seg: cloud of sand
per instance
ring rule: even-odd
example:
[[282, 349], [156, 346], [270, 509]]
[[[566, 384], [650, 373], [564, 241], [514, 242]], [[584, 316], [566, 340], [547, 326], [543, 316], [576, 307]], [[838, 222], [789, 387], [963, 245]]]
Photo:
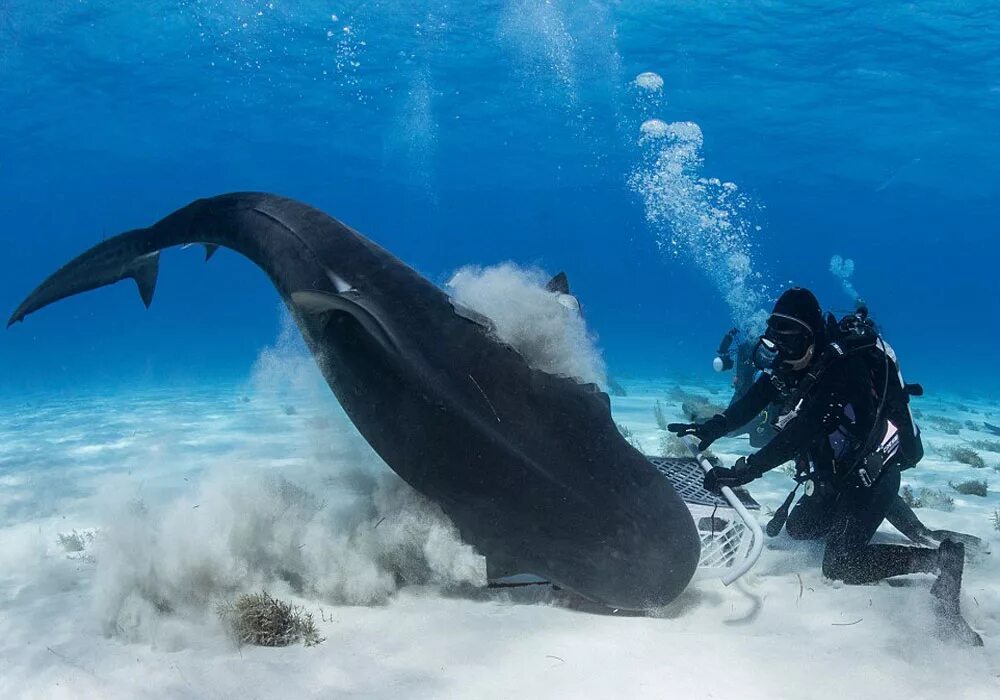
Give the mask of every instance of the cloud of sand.
[[[284, 438], [306, 448], [298, 463], [276, 469], [272, 458], [254, 454], [252, 449], [222, 457], [202, 475], [195, 487], [180, 495], [159, 493], [126, 477], [109, 480], [98, 502], [104, 517], [92, 551], [96, 566], [93, 591], [96, 614], [105, 632], [132, 641], [154, 641], [168, 646], [187, 647], [212, 614], [216, 604], [239, 593], [263, 589], [277, 595], [290, 595], [337, 604], [368, 605], [383, 603], [405, 584], [425, 584], [444, 588], [485, 583], [485, 560], [462, 542], [456, 529], [439, 508], [416, 492], [386, 467], [349, 423], [329, 393], [288, 318], [277, 343], [260, 354], [249, 393], [254, 410], [268, 410], [298, 424], [295, 435]], [[197, 623], [179, 638], [174, 632], [186, 621]], [[281, 410], [293, 401], [299, 412], [285, 417]], [[314, 412], [308, 407], [324, 401]]]
[[455, 301], [487, 317], [493, 322], [497, 337], [518, 350], [532, 367], [551, 373], [601, 385], [606, 384], [606, 367], [593, 335], [588, 330], [583, 316], [560, 302], [560, 295], [544, 288], [550, 276], [538, 269], [518, 267], [511, 262], [487, 268], [465, 267], [456, 272], [447, 286]]

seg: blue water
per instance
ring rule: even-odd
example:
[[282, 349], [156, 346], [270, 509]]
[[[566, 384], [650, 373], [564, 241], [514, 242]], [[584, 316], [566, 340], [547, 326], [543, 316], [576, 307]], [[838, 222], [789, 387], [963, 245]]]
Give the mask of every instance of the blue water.
[[[936, 392], [988, 393], [1000, 387], [995, 357], [1000, 161], [1000, 6], [986, 1], [895, 3], [793, 1], [745, 2], [448, 1], [402, 2], [233, 1], [143, 2], [0, 0], [0, 306], [10, 310], [48, 273], [103, 237], [150, 223], [197, 197], [255, 188], [304, 199], [357, 228], [441, 284], [461, 265], [512, 262], [567, 271], [614, 374], [621, 376], [707, 375], [718, 337], [753, 306], [766, 306], [787, 282], [812, 286], [829, 309], [848, 309], [851, 301], [829, 268], [834, 254], [854, 260], [853, 285], [870, 303], [908, 374]], [[129, 283], [75, 298], [45, 310], [0, 336], [0, 392], [72, 392], [82, 387], [162, 386], [245, 376], [260, 347], [274, 339], [279, 325], [278, 298], [262, 273], [232, 253], [221, 253], [207, 267], [193, 250], [165, 255], [155, 302], [147, 313]], [[701, 142], [641, 138], [640, 125], [650, 119], [698, 124]], [[665, 147], [694, 149], [667, 159], [682, 172], [657, 178]], [[662, 90], [650, 92], [633, 82], [645, 70], [662, 76]]]

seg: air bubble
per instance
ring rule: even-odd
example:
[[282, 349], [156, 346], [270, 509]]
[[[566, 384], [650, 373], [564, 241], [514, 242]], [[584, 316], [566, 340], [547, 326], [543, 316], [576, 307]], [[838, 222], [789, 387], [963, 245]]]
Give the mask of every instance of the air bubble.
[[640, 128], [641, 133], [645, 136], [653, 138], [659, 138], [667, 135], [670, 130], [669, 125], [665, 122], [659, 119], [649, 119], [642, 124]]
[[653, 72], [644, 72], [637, 75], [634, 82], [640, 88], [651, 91], [659, 91], [663, 88], [664, 82], [661, 76]]

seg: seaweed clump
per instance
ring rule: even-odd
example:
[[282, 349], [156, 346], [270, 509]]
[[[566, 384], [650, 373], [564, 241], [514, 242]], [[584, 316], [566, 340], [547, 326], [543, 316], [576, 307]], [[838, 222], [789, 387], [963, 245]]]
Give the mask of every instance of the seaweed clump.
[[616, 425], [620, 433], [625, 440], [636, 449], [641, 452], [644, 452], [640, 442], [628, 426], [618, 422]]
[[690, 452], [686, 446], [680, 438], [672, 434], [661, 436], [659, 444], [659, 454], [663, 457], [686, 457], [690, 456]]
[[272, 597], [266, 592], [241, 594], [233, 601], [222, 604], [217, 608], [217, 613], [238, 645], [248, 644], [260, 646], [275, 647], [287, 646], [301, 641], [305, 646], [315, 646], [322, 642], [311, 614], [306, 612], [302, 608]]
[[[672, 434], [667, 435], [661, 436], [659, 446], [659, 452], [660, 456], [668, 458], [692, 458], [692, 453], [682, 439]], [[708, 448], [700, 453], [711, 463], [715, 466], [722, 466], [721, 459]]]
[[660, 430], [666, 430], [668, 425], [661, 402], [657, 399], [653, 409], [655, 421]]
[[977, 469], [981, 469], [986, 467], [986, 463], [976, 451], [968, 447], [957, 447], [950, 450], [949, 455], [952, 460], [965, 464]]
[[681, 408], [683, 413], [690, 421], [699, 422], [705, 421], [722, 412], [724, 409], [706, 400], [699, 397], [698, 399], [683, 402]]
[[973, 495], [982, 497], [986, 497], [988, 492], [988, 482], [985, 480], [968, 480], [957, 484], [949, 481], [949, 486], [959, 493], [965, 495]]
[[906, 504], [912, 508], [929, 508], [946, 511], [951, 511], [954, 507], [954, 499], [940, 489], [934, 490], [927, 488], [921, 488], [916, 494], [909, 485], [904, 485], [900, 492], [900, 495]]
[[57, 535], [59, 544], [65, 552], [70, 554], [82, 552], [91, 544], [94, 542], [96, 532], [87, 530], [79, 532], [75, 529], [70, 533], [60, 533]]
[[974, 449], [997, 453], [1000, 453], [1000, 441], [992, 440], [977, 440], [970, 443]]
[[929, 423], [940, 429], [944, 433], [952, 435], [959, 435], [963, 423], [946, 417], [934, 415], [928, 415], [926, 418]]
[[75, 560], [92, 564], [97, 562], [92, 552], [98, 531], [95, 529], [88, 529], [80, 531], [74, 530], [70, 533], [58, 533], [58, 542], [68, 559]]
[[670, 393], [670, 398], [675, 401], [680, 402], [683, 415], [689, 420], [699, 422], [704, 421], [724, 411], [724, 407], [713, 403], [699, 395], [688, 392], [679, 387], [675, 386]]

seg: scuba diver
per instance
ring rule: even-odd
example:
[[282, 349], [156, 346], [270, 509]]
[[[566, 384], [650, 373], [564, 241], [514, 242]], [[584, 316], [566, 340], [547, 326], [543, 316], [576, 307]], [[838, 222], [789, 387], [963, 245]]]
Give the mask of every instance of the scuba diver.
[[[965, 543], [946, 536], [936, 549], [869, 542], [898, 499], [901, 470], [915, 465], [924, 454], [909, 408], [909, 397], [923, 392], [917, 385], [904, 385], [893, 350], [880, 338], [864, 307], [838, 322], [831, 316], [825, 317], [815, 296], [805, 288], [790, 288], [780, 296], [753, 351], [753, 365], [762, 372], [741, 398], [704, 423], [670, 424], [667, 429], [679, 436], [697, 436], [700, 450], [748, 422], [771, 404], [780, 403], [781, 411], [772, 419], [776, 434], [764, 447], [747, 457], [741, 457], [732, 468], [717, 467], [706, 474], [703, 486], [708, 490], [745, 485], [781, 464], [795, 459], [798, 483], [806, 483], [806, 494], [787, 517], [788, 534], [795, 539], [827, 538], [822, 567], [824, 576], [851, 584], [861, 584], [913, 573], [938, 573], [931, 590], [944, 630], [975, 646], [983, 642], [960, 615], [960, 593], [965, 557]], [[779, 533], [795, 494], [794, 490], [767, 528], [770, 536]]]
[[723, 336], [713, 362], [713, 369], [717, 372], [735, 370], [732, 382], [733, 392], [733, 402], [742, 397], [752, 385], [756, 376], [756, 371], [752, 362], [753, 344], [747, 341], [745, 333], [735, 326]]
[[[717, 372], [735, 371], [732, 383], [733, 393], [729, 406], [740, 400], [750, 389], [761, 371], [754, 366], [753, 358], [755, 343], [750, 340], [747, 333], [739, 328], [732, 328], [722, 337], [713, 362], [713, 369]], [[932, 530], [922, 523], [912, 508], [901, 496], [897, 495], [886, 514], [886, 520], [901, 533], [916, 544], [927, 546], [937, 546], [944, 538], [962, 542], [967, 548], [978, 550], [984, 545], [980, 539], [971, 535], [947, 530]], [[781, 400], [771, 404], [745, 424], [727, 432], [726, 437], [748, 435], [750, 447], [761, 448], [777, 434], [771, 420], [780, 414]], [[854, 315], [860, 314], [869, 323], [867, 303], [863, 298], [855, 294], [854, 303]], [[779, 519], [783, 525], [788, 508], [786, 504], [778, 510], [782, 515]], [[912, 452], [922, 456], [922, 446]], [[776, 535], [780, 529], [776, 522], [774, 527]], [[902, 471], [916, 463], [900, 467]], [[914, 440], [920, 441], [918, 430]], [[794, 498], [795, 490], [789, 498]]]
[[[735, 371], [732, 382], [733, 392], [730, 405], [742, 398], [752, 387], [759, 373], [753, 364], [753, 356], [754, 344], [745, 332], [739, 328], [733, 328], [724, 335], [716, 352], [716, 356], [713, 360], [713, 368], [716, 372]], [[748, 434], [751, 447], [763, 447], [775, 434], [769, 419], [773, 412], [773, 407], [768, 407], [756, 415], [744, 425], [738, 426], [728, 432], [726, 436], [733, 437]]]
[[[732, 405], [746, 394], [760, 373], [753, 363], [754, 344], [748, 340], [746, 332], [734, 327], [723, 336], [713, 362], [713, 367], [718, 373], [734, 369]], [[886, 520], [914, 543], [926, 546], [937, 546], [944, 538], [963, 542], [967, 548], [980, 549], [984, 545], [980, 539], [971, 535], [947, 530], [932, 530], [922, 523], [913, 510], [902, 497], [897, 495], [886, 516]], [[779, 401], [772, 404], [745, 426], [729, 431], [726, 435], [733, 438], [748, 433], [750, 445], [759, 448], [766, 444], [776, 433], [769, 419], [780, 414], [781, 403]], [[867, 302], [855, 293], [853, 312], [869, 324]], [[912, 451], [922, 456], [922, 445]], [[787, 516], [787, 505], [778, 510]], [[918, 385], [910, 385], [912, 391], [918, 391]], [[899, 468], [903, 470], [916, 465], [911, 464]], [[915, 438], [919, 442], [919, 429]], [[784, 515], [779, 520], [784, 525]]]

